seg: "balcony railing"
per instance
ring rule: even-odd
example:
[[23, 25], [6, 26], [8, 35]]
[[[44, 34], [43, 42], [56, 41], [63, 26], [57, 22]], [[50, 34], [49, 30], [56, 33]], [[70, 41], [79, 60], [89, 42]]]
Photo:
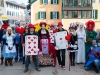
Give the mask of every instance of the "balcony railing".
[[62, 7], [69, 7], [67, 6], [72, 7], [91, 7], [92, 5], [92, 0], [62, 0]]

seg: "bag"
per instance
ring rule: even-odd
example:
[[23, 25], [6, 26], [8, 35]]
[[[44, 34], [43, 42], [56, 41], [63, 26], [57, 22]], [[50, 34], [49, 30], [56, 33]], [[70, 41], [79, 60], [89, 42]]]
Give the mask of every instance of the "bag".
[[47, 54], [40, 54], [38, 55], [39, 65], [44, 66], [49, 65], [47, 66], [51, 65], [54, 65], [54, 59], [52, 53], [51, 55]]

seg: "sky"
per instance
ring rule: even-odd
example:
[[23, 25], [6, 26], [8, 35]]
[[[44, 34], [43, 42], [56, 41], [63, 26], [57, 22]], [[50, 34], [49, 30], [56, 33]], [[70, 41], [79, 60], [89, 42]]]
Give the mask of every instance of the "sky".
[[8, 0], [11, 1], [16, 1], [16, 2], [21, 4], [22, 3], [26, 4], [27, 5], [28, 4], [28, 0]]

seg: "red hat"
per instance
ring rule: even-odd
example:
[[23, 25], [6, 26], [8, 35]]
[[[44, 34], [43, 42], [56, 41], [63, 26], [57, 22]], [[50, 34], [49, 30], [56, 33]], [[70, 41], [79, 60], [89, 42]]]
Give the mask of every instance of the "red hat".
[[50, 27], [54, 27], [53, 23], [52, 25], [51, 23]]
[[58, 22], [58, 26], [63, 26], [62, 22]]
[[47, 22], [40, 22], [40, 26], [45, 25], [45, 28], [47, 24], [45, 23]]
[[[95, 27], [95, 22], [91, 20], [89, 20], [86, 24], [86, 29], [89, 30], [93, 30]], [[89, 25], [92, 25], [91, 29], [90, 27], [89, 29]]]
[[28, 27], [30, 28], [34, 28], [35, 30], [35, 25], [31, 24], [30, 23]]

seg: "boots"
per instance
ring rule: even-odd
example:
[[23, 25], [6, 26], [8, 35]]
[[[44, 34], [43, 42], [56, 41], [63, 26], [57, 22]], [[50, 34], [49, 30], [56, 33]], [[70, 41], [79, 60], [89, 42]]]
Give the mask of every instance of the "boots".
[[8, 58], [5, 58], [5, 66], [8, 66]]
[[13, 58], [11, 58], [9, 59], [10, 63], [10, 66], [13, 66], [12, 62]]
[[3, 62], [4, 58], [5, 57], [1, 56], [1, 65], [3, 65]]
[[3, 65], [3, 60], [1, 58], [1, 65]]
[[8, 61], [11, 67], [12, 66], [13, 66], [12, 62], [13, 58], [9, 58]]

